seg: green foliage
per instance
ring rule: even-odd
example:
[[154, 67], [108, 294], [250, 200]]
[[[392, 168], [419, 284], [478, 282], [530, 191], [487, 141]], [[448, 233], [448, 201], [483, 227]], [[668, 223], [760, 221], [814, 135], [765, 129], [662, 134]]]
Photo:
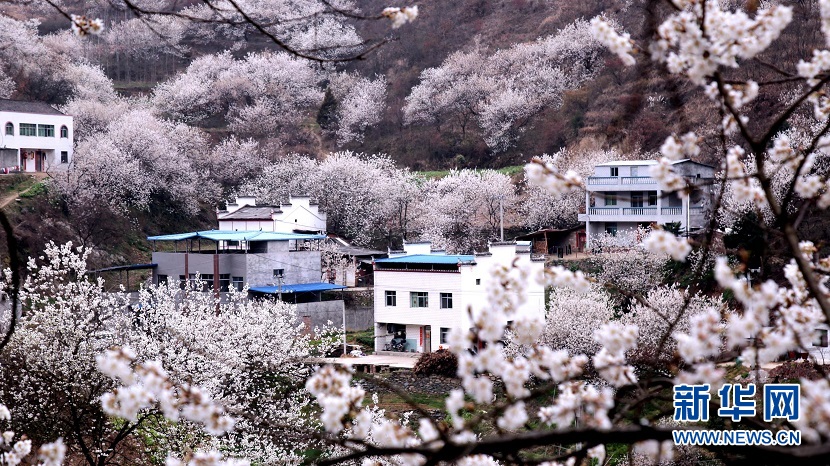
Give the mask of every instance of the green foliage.
[[670, 222], [663, 225], [662, 226], [664, 230], [670, 232], [676, 236], [679, 236], [682, 232], [682, 226], [681, 222]]
[[374, 348], [374, 332], [372, 328], [357, 332], [347, 332], [347, 342], [359, 344], [365, 347], [370, 349]]
[[421, 376], [438, 375], [448, 377], [457, 377], [458, 360], [456, 356], [450, 351], [444, 349], [440, 349], [432, 353], [425, 353], [420, 356], [413, 369], [414, 373]]
[[38, 182], [31, 187], [25, 191], [19, 194], [19, 197], [24, 198], [32, 198], [43, 195], [47, 194], [48, 190], [47, 185], [43, 182]]

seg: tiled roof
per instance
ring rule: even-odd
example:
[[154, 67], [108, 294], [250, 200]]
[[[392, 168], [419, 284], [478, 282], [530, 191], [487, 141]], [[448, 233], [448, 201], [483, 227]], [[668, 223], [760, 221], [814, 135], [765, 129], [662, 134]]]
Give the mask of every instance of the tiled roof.
[[278, 207], [268, 206], [245, 206], [231, 213], [223, 216], [218, 220], [272, 220], [272, 213], [276, 212], [277, 213], [281, 212]]
[[23, 101], [7, 99], [0, 99], [0, 111], [7, 112], [25, 113], [51, 115], [65, 115], [65, 114], [55, 109], [50, 105], [44, 102], [27, 101]]

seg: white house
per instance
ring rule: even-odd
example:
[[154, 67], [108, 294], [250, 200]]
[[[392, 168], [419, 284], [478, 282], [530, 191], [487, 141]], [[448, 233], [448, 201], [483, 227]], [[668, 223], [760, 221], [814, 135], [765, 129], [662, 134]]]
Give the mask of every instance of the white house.
[[684, 231], [693, 231], [704, 228], [710, 214], [714, 167], [685, 159], [673, 163], [674, 171], [684, 177], [694, 189], [687, 198], [681, 198], [676, 192], [666, 193], [661, 191], [656, 180], [649, 175], [650, 166], [657, 164], [655, 160], [614, 161], [596, 165], [593, 174], [586, 181], [585, 213], [579, 214], [579, 221], [585, 222], [588, 246], [592, 245], [591, 238], [605, 233], [616, 235], [618, 231], [634, 231], [640, 226], [646, 227], [653, 223], [662, 224], [678, 222]]
[[218, 229], [225, 231], [255, 231], [259, 230], [286, 233], [325, 234], [326, 229], [326, 213], [319, 210], [319, 206], [307, 196], [291, 196], [289, 202], [274, 206], [270, 205], [257, 206], [255, 197], [236, 197], [236, 202], [228, 204], [226, 211], [217, 211]]
[[30, 102], [5, 99], [0, 99], [0, 122], [3, 126], [0, 138], [0, 168], [11, 170], [17, 166], [20, 171], [33, 172], [60, 171], [68, 168], [73, 156], [73, 117], [62, 113], [43, 102]]
[[[453, 328], [470, 329], [471, 325], [468, 309], [476, 312], [486, 304], [490, 272], [495, 264], [509, 264], [515, 260], [519, 266], [531, 268], [531, 277], [540, 272], [544, 266], [543, 260], [531, 260], [530, 251], [517, 251], [516, 243], [497, 243], [490, 245], [489, 252], [472, 255], [449, 255], [440, 251], [431, 251], [429, 243], [405, 243], [403, 252], [391, 253], [389, 258], [375, 260], [374, 289], [375, 351], [383, 351], [392, 340], [405, 341], [404, 350], [408, 352], [429, 352], [448, 346], [447, 339], [448, 332]], [[527, 302], [518, 312], [535, 314], [543, 318], [545, 313], [544, 288], [532, 280], [528, 283]]]

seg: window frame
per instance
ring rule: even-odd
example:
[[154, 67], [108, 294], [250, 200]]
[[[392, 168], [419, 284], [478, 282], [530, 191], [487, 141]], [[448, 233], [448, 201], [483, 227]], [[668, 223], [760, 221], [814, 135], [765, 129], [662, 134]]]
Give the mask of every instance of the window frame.
[[36, 137], [38, 133], [37, 128], [37, 124], [29, 123], [19, 123], [18, 128], [18, 134], [21, 136]]
[[610, 176], [613, 177], [619, 177], [619, 167], [610, 167]]
[[616, 236], [618, 232], [618, 223], [616, 222], [606, 222], [605, 225], [605, 232], [610, 235], [612, 236]]
[[237, 291], [242, 291], [244, 288], [244, 277], [240, 276], [232, 276], [231, 279], [231, 283], [232, 287], [236, 288]]
[[429, 293], [420, 291], [410, 291], [410, 308], [429, 308]]
[[43, 124], [37, 124], [37, 137], [55, 137], [55, 125]]
[[61, 125], [60, 130], [60, 138], [68, 138], [68, 127], [65, 125]]
[[[385, 290], [385, 306], [388, 307], [397, 307], [397, 297], [396, 290]], [[391, 305], [390, 302], [390, 297], [391, 299]]]
[[69, 162], [69, 158], [68, 151], [60, 151], [60, 160], [62, 164], [70, 163]]
[[439, 295], [440, 309], [453, 309], [453, 297], [452, 293], [441, 292]]
[[605, 206], [617, 206], [617, 200], [618, 200], [616, 191], [607, 191], [609, 192], [605, 192], [604, 198]]
[[448, 342], [449, 332], [452, 330], [449, 328], [443, 327], [439, 327], [439, 344], [444, 345], [449, 344]]
[[14, 136], [14, 124], [11, 122], [7, 122], [5, 126], [4, 134], [8, 136]]

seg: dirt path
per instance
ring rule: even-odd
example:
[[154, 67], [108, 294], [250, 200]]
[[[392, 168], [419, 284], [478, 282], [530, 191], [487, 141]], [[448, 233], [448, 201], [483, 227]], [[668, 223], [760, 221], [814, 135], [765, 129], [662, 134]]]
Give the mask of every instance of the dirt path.
[[[0, 209], [4, 209], [11, 203], [17, 199], [22, 194], [33, 188], [36, 184], [26, 188], [21, 191], [12, 192], [0, 198]], [[37, 179], [35, 180], [40, 181], [44, 179], [48, 176], [47, 173], [33, 173], [27, 176]]]

